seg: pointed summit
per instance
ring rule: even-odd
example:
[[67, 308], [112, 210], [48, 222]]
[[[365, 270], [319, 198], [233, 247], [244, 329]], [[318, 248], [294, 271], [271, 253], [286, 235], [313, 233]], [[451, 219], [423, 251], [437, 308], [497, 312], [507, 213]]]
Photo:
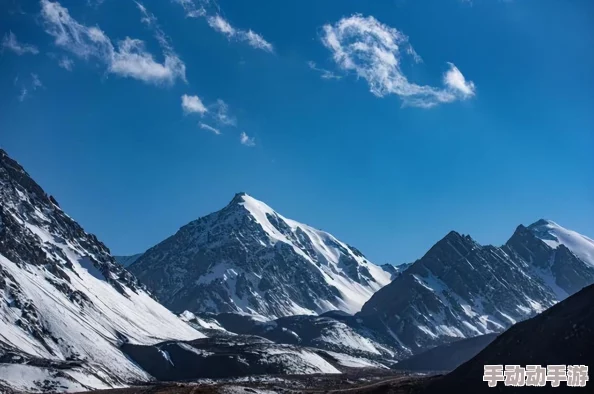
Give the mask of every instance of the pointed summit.
[[236, 204], [242, 202], [243, 202], [245, 196], [248, 196], [247, 193], [243, 192], [239, 192], [235, 194], [233, 198], [230, 202], [229, 205]]
[[558, 224], [551, 220], [546, 219], [542, 218], [544, 219], [540, 219], [527, 227], [531, 229], [534, 228], [536, 228], [549, 226], [558, 226]]
[[527, 227], [535, 236], [554, 249], [560, 245], [564, 245], [573, 253], [589, 265], [594, 267], [594, 240], [577, 232], [565, 228], [550, 220], [541, 219]]
[[228, 205], [221, 210], [194, 221], [183, 227], [174, 235], [148, 250], [130, 267], [166, 306], [175, 311], [210, 312], [242, 312], [261, 315], [268, 318], [300, 314], [313, 314], [339, 309], [351, 314], [356, 313], [375, 291], [390, 282], [390, 274], [367, 260], [362, 253], [327, 233], [283, 216], [266, 204], [241, 191], [236, 194]]

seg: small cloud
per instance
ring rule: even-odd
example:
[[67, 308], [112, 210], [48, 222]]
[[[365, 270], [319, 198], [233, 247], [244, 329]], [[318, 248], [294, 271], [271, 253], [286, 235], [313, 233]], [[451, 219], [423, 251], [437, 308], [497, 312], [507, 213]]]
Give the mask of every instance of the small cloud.
[[40, 80], [37, 74], [33, 73], [31, 73], [32, 81], [32, 89], [35, 90], [38, 88], [43, 87], [43, 85]]
[[67, 57], [63, 57], [58, 61], [58, 65], [68, 71], [72, 71], [74, 64], [73, 60]]
[[273, 45], [268, 42], [260, 35], [256, 33], [251, 30], [246, 31], [248, 32], [241, 32], [248, 44], [254, 48], [263, 50], [269, 52], [273, 52]]
[[475, 84], [471, 81], [467, 81], [463, 75], [456, 66], [452, 62], [447, 64], [451, 67], [444, 75], [444, 83], [451, 88], [456, 90], [460, 92], [464, 97], [470, 97], [475, 95]]
[[164, 62], [160, 63], [154, 59], [152, 54], [145, 49], [143, 41], [127, 37], [117, 43], [117, 49], [109, 38], [99, 27], [83, 25], [70, 16], [69, 11], [59, 3], [46, 0], [41, 0], [42, 11], [41, 16], [46, 33], [54, 37], [54, 44], [85, 60], [95, 59], [106, 65], [107, 72], [121, 76], [133, 78], [148, 83], [158, 85], [163, 84], [172, 85], [178, 78], [185, 82], [185, 65], [169, 47], [163, 47]]
[[213, 106], [215, 109], [214, 114], [216, 121], [220, 124], [225, 125], [236, 126], [236, 119], [229, 114], [229, 107], [222, 99], [218, 99]]
[[34, 55], [39, 53], [39, 50], [33, 45], [23, 43], [19, 42], [15, 34], [10, 30], [3, 38], [1, 46], [2, 50], [7, 49], [12, 51], [18, 55], [21, 55], [29, 53]]
[[138, 8], [141, 13], [141, 22], [145, 24], [150, 27], [154, 25], [158, 22], [156, 18], [152, 13], [148, 12], [147, 8], [141, 3], [137, 1], [135, 1], [136, 4]]
[[200, 123], [199, 125], [202, 129], [210, 131], [217, 135], [219, 135], [221, 134], [220, 130], [209, 125], [204, 123]]
[[272, 53], [274, 50], [273, 45], [269, 42], [261, 35], [250, 29], [246, 30], [235, 28], [231, 23], [221, 16], [221, 11], [216, 3], [212, 2], [215, 8], [214, 13], [208, 12], [205, 7], [212, 3], [207, 0], [201, 0], [199, 7], [194, 0], [171, 0], [175, 3], [179, 4], [184, 10], [186, 17], [198, 18], [199, 17], [204, 17], [211, 28], [216, 31], [224, 35], [229, 39], [247, 43], [251, 47]]
[[245, 145], [246, 146], [251, 147], [255, 146], [255, 142], [253, 137], [249, 137], [245, 132], [241, 132], [240, 139], [241, 144]]
[[109, 71], [120, 76], [129, 77], [149, 83], [153, 83], [157, 84], [162, 83], [172, 84], [174, 80], [179, 77], [185, 81], [185, 64], [176, 56], [172, 56], [166, 55], [164, 63], [159, 63], [154, 60], [152, 55], [145, 50], [143, 41], [127, 37], [118, 43], [118, 50], [114, 52], [110, 60]]
[[[27, 82], [21, 83], [21, 87], [19, 96], [17, 97], [20, 102], [24, 101], [28, 97], [29, 97], [31, 92], [35, 91], [40, 88], [43, 88], [43, 85], [37, 74], [31, 73], [31, 81], [28, 85]], [[14, 81], [15, 86], [19, 82], [20, 78], [16, 77]]]
[[340, 79], [343, 77], [341, 76], [336, 74], [331, 71], [317, 67], [316, 63], [312, 61], [310, 61], [306, 64], [308, 64], [309, 68], [316, 71], [320, 73], [320, 77], [323, 79]]
[[24, 101], [27, 96], [28, 92], [27, 88], [23, 87], [19, 96], [18, 95], [18, 99], [20, 102]]
[[204, 105], [201, 100], [198, 96], [191, 96], [184, 94], [181, 98], [183, 111], [187, 114], [193, 113], [197, 113], [203, 116], [208, 110]]
[[236, 34], [236, 30], [223, 18], [219, 15], [215, 15], [217, 16], [212, 16], [207, 19], [209, 26], [215, 30], [226, 35], [230, 38]]
[[356, 14], [352, 16], [343, 18], [336, 23], [323, 26], [322, 44], [332, 53], [333, 59], [340, 70], [353, 72], [359, 77], [367, 81], [371, 93], [379, 97], [393, 94], [399, 96], [405, 106], [415, 106], [425, 108], [429, 108], [439, 104], [468, 99], [474, 95], [475, 89], [474, 83], [467, 80], [453, 64], [449, 63], [449, 69], [444, 76], [443, 87], [420, 85], [410, 82], [402, 70], [403, 53], [411, 57], [414, 63], [419, 63], [423, 61], [409, 43], [408, 37], [398, 30], [394, 28], [381, 23], [372, 16], [366, 17]]
[[186, 17], [195, 18], [202, 17], [206, 15], [206, 11], [203, 6], [198, 6], [191, 0], [172, 0], [172, 2], [179, 4], [184, 10], [186, 14]]

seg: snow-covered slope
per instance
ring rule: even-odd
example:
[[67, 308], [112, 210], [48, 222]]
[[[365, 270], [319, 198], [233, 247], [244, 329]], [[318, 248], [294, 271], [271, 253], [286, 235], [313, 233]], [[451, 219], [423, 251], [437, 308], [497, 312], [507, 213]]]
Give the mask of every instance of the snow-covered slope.
[[536, 222], [528, 227], [538, 238], [542, 240], [548, 245], [553, 248], [557, 248], [559, 245], [563, 245], [582, 260], [590, 265], [594, 268], [594, 240], [576, 232], [565, 228], [552, 221], [543, 219]]
[[129, 357], [141, 365], [154, 376], [161, 380], [192, 380], [204, 378], [213, 378], [217, 379], [255, 375], [272, 374], [341, 374], [340, 370], [335, 367], [318, 354], [315, 349], [276, 344], [266, 339], [254, 336], [235, 335], [237, 336], [211, 337], [188, 342], [170, 341], [150, 346], [125, 344], [123, 348]]
[[378, 291], [364, 306], [356, 316], [377, 333], [381, 333], [409, 353], [416, 353], [428, 348], [459, 339], [503, 331], [512, 325], [543, 311], [584, 287], [594, 282], [594, 269], [560, 243], [554, 249], [537, 237], [531, 229], [520, 225], [507, 243], [501, 247], [479, 245], [470, 237], [451, 232], [387, 286]]
[[[191, 340], [204, 336], [182, 321], [153, 299], [135, 277], [114, 261], [108, 250], [94, 235], [86, 233], [76, 222], [63, 212], [54, 198], [49, 196], [30, 177], [20, 165], [0, 149], [0, 358], [9, 351], [20, 355], [21, 359], [35, 358], [55, 362], [66, 361], [81, 366], [87, 378], [86, 388], [120, 386], [133, 381], [150, 379], [149, 375], [126, 357], [118, 348], [122, 343], [150, 344], [169, 339]], [[51, 374], [50, 369], [3, 366], [1, 380], [9, 382], [21, 376], [36, 376]]]
[[254, 335], [268, 339], [278, 344], [286, 344], [304, 346], [336, 352], [356, 357], [363, 357], [367, 359], [382, 360], [394, 358], [395, 354], [390, 348], [382, 344], [375, 342], [371, 336], [366, 336], [364, 332], [359, 332], [348, 324], [349, 316], [344, 316], [344, 321], [324, 316], [309, 316], [305, 315], [284, 317], [269, 321], [260, 321], [248, 315], [242, 315], [230, 313], [214, 314], [202, 314], [198, 317], [186, 311], [181, 317], [199, 330], [209, 334], [211, 329], [224, 330], [229, 333], [248, 335]]
[[357, 312], [373, 293], [390, 282], [390, 274], [367, 260], [358, 250], [340, 241], [330, 234], [284, 217], [265, 204], [244, 193], [238, 193], [224, 209], [192, 222], [182, 228], [174, 235], [145, 252], [129, 269], [154, 293], [165, 306], [178, 313], [188, 310], [194, 312], [239, 312], [259, 315], [271, 318], [300, 314], [314, 314], [337, 309], [352, 313]]

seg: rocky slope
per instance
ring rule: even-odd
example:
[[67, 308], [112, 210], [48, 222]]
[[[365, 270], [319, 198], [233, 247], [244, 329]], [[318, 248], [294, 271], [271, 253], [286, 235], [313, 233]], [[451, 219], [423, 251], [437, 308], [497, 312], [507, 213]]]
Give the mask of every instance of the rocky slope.
[[[381, 333], [410, 354], [452, 341], [485, 334], [501, 332], [516, 323], [543, 311], [589, 284], [594, 283], [594, 271], [590, 265], [582, 260], [564, 244], [559, 242], [553, 245], [543, 241], [542, 232], [534, 230], [551, 224], [547, 221], [540, 221], [529, 227], [519, 226], [506, 244], [501, 247], [479, 245], [469, 236], [451, 232], [387, 286], [376, 292], [356, 316], [377, 333]], [[556, 224], [555, 229], [563, 229]]]
[[218, 335], [221, 330], [230, 333], [259, 336], [277, 343], [310, 347], [344, 354], [357, 358], [362, 358], [383, 363], [387, 363], [396, 356], [393, 350], [388, 346], [374, 341], [371, 333], [359, 332], [344, 322], [331, 317], [302, 315], [285, 317], [269, 321], [256, 320], [253, 316], [228, 313], [224, 313], [216, 315], [204, 314], [197, 316], [187, 311], [181, 317], [203, 333]]
[[189, 340], [204, 337], [155, 301], [134, 276], [114, 261], [108, 250], [94, 235], [86, 233], [73, 219], [63, 212], [54, 198], [47, 195], [17, 162], [0, 149], [0, 385], [16, 387], [26, 391], [58, 389], [81, 390], [87, 388], [119, 387], [132, 381], [149, 380], [150, 376], [121, 352], [119, 347], [124, 343], [147, 345], [172, 338]]
[[438, 371], [442, 372], [452, 371], [467, 361], [471, 359], [492, 342], [497, 336], [497, 334], [487, 334], [479, 336], [468, 338], [438, 346], [399, 362], [393, 366], [393, 369], [407, 371], [429, 371], [433, 372]]
[[390, 282], [390, 274], [367, 260], [357, 249], [340, 241], [330, 234], [286, 218], [265, 204], [244, 193], [238, 193], [224, 209], [185, 225], [175, 234], [147, 251], [129, 268], [158, 298], [165, 306], [178, 313], [188, 310], [194, 312], [239, 312], [274, 318], [299, 314], [314, 314], [337, 309], [352, 313], [357, 312], [373, 293]]
[[540, 315], [515, 325], [497, 338], [480, 353], [451, 373], [431, 384], [425, 392], [429, 393], [447, 392], [470, 393], [513, 392], [526, 393], [587, 391], [592, 382], [587, 382], [586, 388], [582, 387], [568, 388], [565, 382], [560, 382], [560, 387], [553, 388], [549, 382], [545, 387], [505, 387], [501, 381], [496, 388], [490, 388], [482, 379], [484, 365], [540, 365], [544, 367], [548, 365], [594, 365], [594, 285], [591, 285], [559, 303]]

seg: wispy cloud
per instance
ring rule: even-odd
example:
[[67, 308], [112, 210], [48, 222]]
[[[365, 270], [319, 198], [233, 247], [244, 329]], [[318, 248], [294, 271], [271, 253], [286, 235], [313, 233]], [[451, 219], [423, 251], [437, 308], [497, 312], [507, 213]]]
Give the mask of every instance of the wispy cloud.
[[46, 0], [41, 0], [42, 9], [41, 15], [46, 33], [54, 37], [54, 41], [56, 45], [85, 60], [95, 59], [105, 64], [107, 72], [121, 76], [133, 78], [148, 83], [159, 85], [163, 84], [172, 85], [178, 78], [186, 82], [185, 71], [185, 64], [167, 47], [163, 48], [164, 61], [160, 63], [154, 59], [153, 55], [146, 50], [143, 41], [128, 37], [117, 42], [117, 48], [108, 37], [99, 27], [83, 25], [70, 16], [69, 11], [59, 3]]
[[320, 73], [320, 77], [323, 79], [340, 79], [343, 77], [339, 75], [338, 75], [333, 72], [332, 71], [321, 68], [318, 67], [315, 62], [311, 61], [310, 61], [306, 64], [308, 64], [309, 68]]
[[240, 137], [240, 143], [246, 146], [251, 147], [255, 146], [255, 141], [253, 137], [249, 137], [245, 132], [241, 132]]
[[[29, 96], [31, 92], [35, 91], [40, 88], [43, 88], [43, 85], [37, 74], [31, 72], [30, 76], [31, 78], [29, 83], [23, 82], [21, 86], [19, 95], [17, 96], [18, 100], [22, 102]], [[20, 78], [17, 76], [14, 81], [15, 86], [19, 82]]]
[[58, 65], [62, 68], [68, 71], [72, 71], [74, 64], [73, 60], [68, 57], [64, 56], [58, 61]]
[[37, 74], [33, 73], [31, 73], [32, 83], [31, 81], [32, 88], [33, 90], [37, 90], [37, 88], [39, 88], [43, 87], [43, 85], [40, 80]]
[[228, 104], [223, 101], [222, 99], [218, 99], [212, 106], [213, 108], [213, 112], [216, 122], [222, 125], [236, 126], [237, 122], [235, 117], [231, 116], [229, 112], [229, 108]]
[[210, 16], [207, 19], [209, 26], [215, 30], [225, 35], [229, 39], [246, 42], [249, 46], [269, 52], [274, 52], [273, 46], [260, 35], [250, 30], [245, 30], [237, 29], [221, 16], [217, 14], [218, 15]]
[[[198, 6], [194, 0], [171, 0], [182, 6], [187, 17], [204, 17], [211, 28], [216, 31], [226, 36], [229, 40], [233, 40], [246, 43], [252, 47], [261, 50], [272, 53], [274, 49], [273, 45], [269, 42], [261, 35], [250, 29], [244, 30], [235, 27], [221, 15], [220, 9], [216, 3], [205, 0], [201, 0]], [[215, 8], [214, 12], [207, 11], [206, 6], [211, 5], [213, 6], [208, 8]]]
[[343, 18], [333, 25], [328, 24], [323, 27], [322, 43], [332, 52], [333, 58], [340, 70], [354, 72], [357, 76], [366, 80], [372, 93], [379, 97], [394, 94], [400, 97], [405, 105], [429, 108], [439, 104], [467, 99], [475, 95], [475, 87], [473, 82], [467, 80], [453, 63], [448, 63], [449, 68], [443, 76], [444, 84], [442, 88], [416, 84], [409, 81], [402, 71], [401, 66], [403, 52], [411, 57], [412, 61], [418, 63], [423, 61], [410, 44], [407, 36], [396, 29], [381, 23], [372, 16], [366, 17], [357, 14], [350, 17]]
[[197, 113], [203, 115], [209, 111], [198, 96], [191, 96], [184, 94], [181, 98], [181, 105], [184, 113], [187, 114]]
[[[214, 123], [222, 127], [232, 126], [233, 127], [237, 126], [236, 119], [230, 115], [229, 107], [227, 103], [221, 99], [216, 100], [215, 102], [207, 106], [198, 96], [185, 94], [181, 96], [181, 104], [183, 112], [186, 115], [197, 114], [211, 123]], [[212, 132], [217, 135], [223, 134], [220, 129], [203, 122], [199, 122], [199, 127], [205, 130]], [[249, 144], [254, 140], [246, 139], [246, 143]]]
[[207, 124], [203, 123], [199, 123], [200, 128], [212, 132], [217, 135], [220, 135], [221, 133], [222, 132], [218, 129]]
[[196, 18], [205, 16], [206, 12], [205, 8], [201, 5], [196, 5], [193, 0], [172, 0], [173, 3], [176, 3], [183, 7], [186, 17], [192, 18]]
[[137, 1], [135, 1], [136, 4], [138, 8], [141, 13], [141, 22], [145, 24], [150, 27], [152, 27], [157, 24], [157, 20], [155, 16], [147, 10], [147, 8], [141, 3]]
[[223, 18], [219, 15], [215, 15], [207, 18], [208, 23], [210, 27], [219, 32], [229, 37], [229, 38], [233, 37], [236, 33], [235, 28], [231, 26], [229, 22], [228, 22]]
[[10, 30], [3, 38], [1, 46], [3, 52], [6, 48], [7, 49], [12, 51], [18, 55], [31, 54], [35, 54], [33, 55], [40, 53], [36, 46], [20, 42], [18, 40], [15, 34]]
[[28, 94], [28, 89], [26, 87], [22, 87], [21, 89], [21, 93], [19, 94], [18, 99], [20, 102], [24, 101]]

